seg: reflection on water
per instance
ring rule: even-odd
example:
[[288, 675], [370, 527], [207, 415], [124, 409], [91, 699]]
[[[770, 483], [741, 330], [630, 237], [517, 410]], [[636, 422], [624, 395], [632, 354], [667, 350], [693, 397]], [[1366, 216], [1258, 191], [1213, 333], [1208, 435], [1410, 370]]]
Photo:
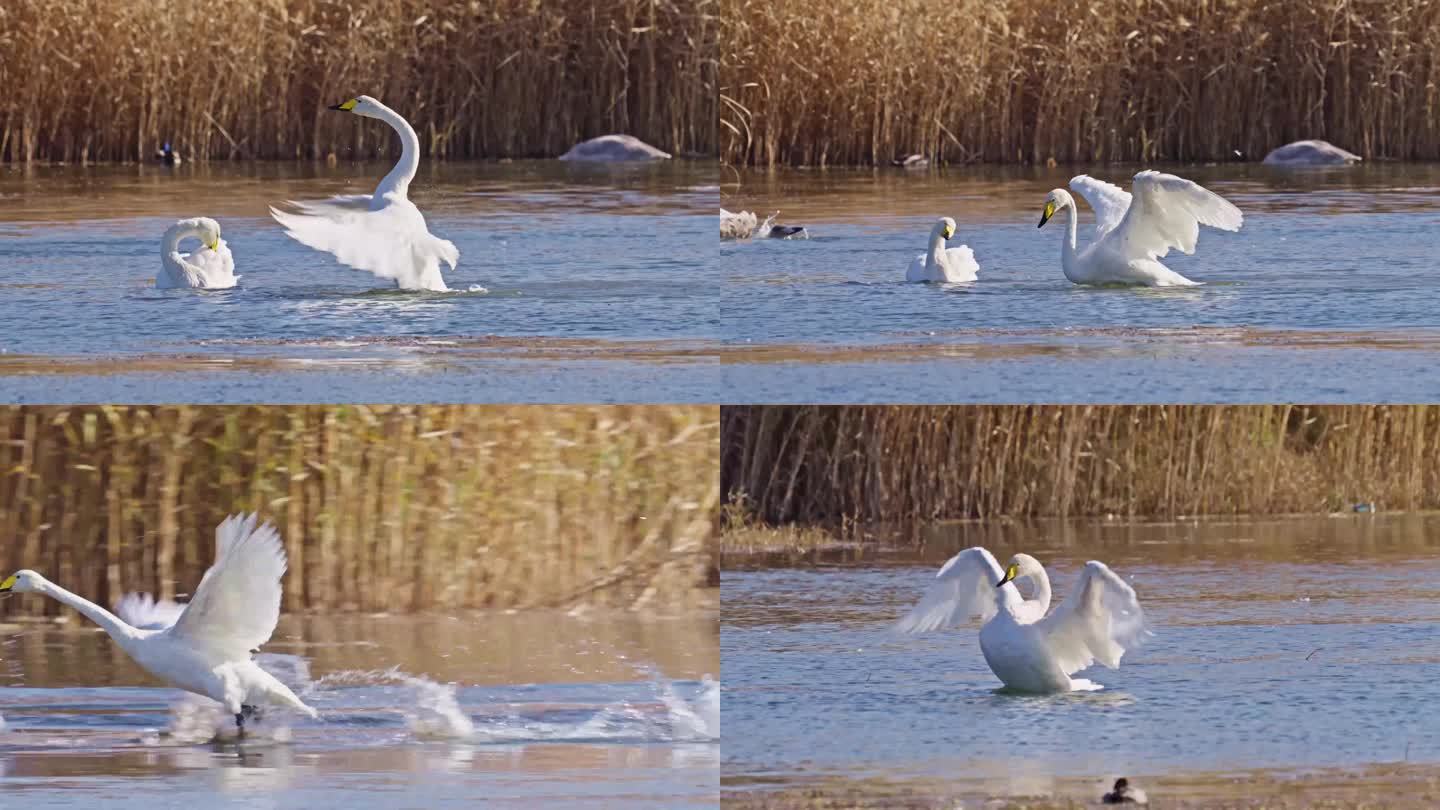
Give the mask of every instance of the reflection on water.
[[[573, 368], [564, 401], [715, 400], [714, 358], [687, 358], [658, 369], [613, 347], [627, 342], [711, 344], [719, 337], [717, 307], [708, 271], [714, 264], [715, 165], [702, 161], [667, 161], [662, 165], [581, 167], [549, 160], [508, 163], [430, 163], [410, 189], [433, 231], [458, 245], [462, 261], [446, 280], [455, 291], [483, 286], [484, 292], [400, 293], [286, 237], [266, 209], [272, 203], [369, 192], [388, 167], [380, 164], [214, 163], [208, 165], [8, 168], [0, 175], [0, 322], [0, 354], [106, 364], [106, 369], [5, 386], [7, 399], [116, 401], [162, 384], [170, 401], [385, 401], [396, 387], [393, 375], [346, 367], [347, 342], [508, 339], [520, 343], [571, 340], [589, 343], [596, 358], [552, 361], [521, 352], [494, 360], [462, 355], [400, 372], [442, 401], [559, 401], [559, 379]], [[242, 278], [235, 290], [154, 290], [161, 233], [177, 218], [199, 215], [219, 219]], [[224, 362], [238, 356], [308, 360], [306, 368], [249, 367], [239, 371], [144, 368], [178, 354]]]
[[103, 633], [88, 628], [32, 624], [5, 626], [0, 641], [0, 773], [29, 807], [103, 803], [106, 807], [180, 806], [213, 799], [252, 806], [256, 800], [294, 807], [392, 807], [401, 791], [409, 807], [472, 806], [479, 795], [502, 806], [525, 807], [547, 802], [575, 806], [713, 807], [719, 763], [719, 684], [708, 676], [719, 671], [713, 615], [658, 621], [607, 612], [580, 617], [535, 611], [510, 615], [285, 617], [262, 663], [320, 711], [318, 722], [268, 708], [243, 742], [234, 737], [233, 719], [212, 701], [158, 686], [119, 652]]
[[[1367, 332], [1399, 336], [1436, 326], [1426, 302], [1440, 296], [1432, 258], [1440, 247], [1440, 165], [1385, 164], [1342, 171], [1283, 172], [1247, 165], [1170, 167], [1228, 197], [1247, 213], [1244, 228], [1234, 235], [1203, 228], [1195, 256], [1172, 253], [1165, 263], [1206, 286], [1193, 289], [1142, 290], [1081, 288], [1067, 282], [1060, 270], [1061, 227], [1035, 228], [1045, 193], [1083, 171], [1127, 185], [1135, 167], [959, 168], [931, 173], [833, 170], [741, 174], [739, 187], [725, 186], [727, 205], [782, 212], [786, 220], [810, 227], [811, 240], [721, 244], [722, 316], [730, 341], [748, 350], [774, 346], [788, 356], [780, 362], [742, 352], [725, 358], [727, 383], [765, 401], [875, 401], [1266, 401], [1296, 399], [1363, 401], [1432, 399], [1440, 392], [1424, 369], [1433, 363], [1433, 333], [1417, 344], [1387, 340], [1382, 352], [1365, 339]], [[959, 221], [958, 241], [974, 248], [982, 279], [973, 285], [914, 285], [903, 283], [904, 267], [923, 248], [935, 217], [946, 214]], [[1304, 340], [1214, 344], [1173, 338], [1190, 330], [1249, 329], [1268, 334], [1343, 333], [1356, 338], [1317, 349]], [[860, 355], [842, 362], [804, 357], [805, 350], [836, 348]], [[896, 344], [926, 344], [908, 357], [868, 351]], [[1093, 212], [1081, 202], [1080, 242], [1091, 239]], [[930, 348], [955, 346], [952, 355]]]
[[[800, 785], [837, 776], [923, 782], [984, 780], [987, 792], [1021, 796], [1048, 785], [1120, 774], [1156, 778], [1223, 769], [1344, 767], [1393, 762], [1440, 763], [1440, 703], [1430, 700], [1440, 656], [1434, 628], [1440, 616], [1440, 515], [1345, 515], [1316, 518], [1135, 523], [1123, 521], [954, 524], [925, 527], [914, 537], [892, 535], [897, 546], [921, 539], [920, 551], [840, 550], [812, 557], [799, 567], [728, 564], [722, 580], [726, 723], [747, 733], [726, 741], [722, 769], [728, 786]], [[1093, 668], [1084, 675], [1106, 686], [1103, 692], [1045, 696], [1003, 695], [979, 652], [976, 626], [906, 638], [888, 629], [918, 598], [942, 561], [961, 547], [983, 544], [1002, 559], [1024, 550], [1045, 564], [1061, 600], [1087, 559], [1102, 560], [1133, 584], [1157, 633], [1147, 645], [1127, 655], [1120, 670]]]

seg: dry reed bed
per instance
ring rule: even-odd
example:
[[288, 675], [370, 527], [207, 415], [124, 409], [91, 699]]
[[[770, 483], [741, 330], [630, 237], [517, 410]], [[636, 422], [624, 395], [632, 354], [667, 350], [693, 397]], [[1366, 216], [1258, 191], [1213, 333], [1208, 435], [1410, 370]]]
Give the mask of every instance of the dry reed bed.
[[823, 523], [1043, 516], [1152, 516], [1328, 512], [1371, 501], [1382, 509], [1440, 509], [1440, 408], [1421, 406], [1035, 406], [889, 407], [764, 406], [724, 407], [721, 416], [721, 486], [725, 502], [770, 523]]
[[1325, 138], [1368, 157], [1440, 160], [1440, 59], [1440, 4], [1433, 0], [1274, 2], [1254, 0], [1126, 0], [1061, 4], [1039, 0], [892, 0], [855, 4], [818, 4], [796, 0], [722, 0], [721, 156], [728, 163], [758, 165], [882, 164], [913, 151], [954, 162], [1233, 160], [1235, 149], [1256, 160], [1271, 148], [1299, 138]]
[[244, 0], [223, 3], [175, 0], [161, 4], [112, 0], [7, 0], [0, 11], [0, 161], [108, 161], [146, 159], [167, 139], [186, 157], [317, 158], [333, 152], [348, 158], [398, 154], [395, 137], [384, 126], [364, 126], [324, 108], [359, 94], [373, 95], [404, 114], [418, 132], [425, 155], [456, 158], [552, 156], [591, 136], [625, 131], [675, 153], [716, 152], [717, 9], [711, 0], [487, 0], [483, 2], [398, 0]]
[[[718, 415], [714, 407], [104, 407], [89, 408], [9, 407], [0, 412], [0, 569], [35, 568], [77, 593], [110, 604], [125, 590], [146, 590], [168, 597], [191, 590], [213, 558], [213, 528], [228, 513], [251, 509], [277, 524], [291, 559], [285, 582], [285, 609], [408, 611], [434, 608], [563, 606], [580, 603], [641, 609], [682, 609], [708, 598], [719, 495], [716, 454]], [[50, 599], [0, 601], [0, 612], [57, 612]]]

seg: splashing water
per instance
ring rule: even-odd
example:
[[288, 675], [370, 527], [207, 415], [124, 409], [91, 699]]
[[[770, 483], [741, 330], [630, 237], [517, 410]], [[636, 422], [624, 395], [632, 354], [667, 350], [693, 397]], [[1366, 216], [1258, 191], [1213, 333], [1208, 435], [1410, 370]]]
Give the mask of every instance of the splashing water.
[[315, 688], [330, 686], [351, 686], [389, 684], [404, 686], [411, 690], [408, 704], [399, 708], [411, 732], [418, 737], [426, 739], [466, 739], [474, 734], [474, 723], [460, 707], [456, 698], [456, 687], [452, 684], [442, 684], [423, 677], [407, 674], [396, 667], [387, 670], [345, 671], [328, 674], [315, 683]]

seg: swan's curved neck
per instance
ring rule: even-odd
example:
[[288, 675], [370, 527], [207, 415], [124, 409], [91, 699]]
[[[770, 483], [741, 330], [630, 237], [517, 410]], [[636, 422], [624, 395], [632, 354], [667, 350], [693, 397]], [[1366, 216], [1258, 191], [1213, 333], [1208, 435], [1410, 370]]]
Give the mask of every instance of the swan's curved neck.
[[[1042, 568], [1037, 568], [1029, 574], [1034, 587], [1034, 592], [1029, 602], [1039, 603], [1041, 607], [1040, 611], [1042, 615], [1049, 610], [1052, 594], [1051, 587], [1047, 572]], [[1073, 237], [1073, 226], [1072, 228], [1072, 239]]]
[[[1067, 224], [1067, 234], [1062, 243], [1062, 267], [1068, 272], [1073, 262], [1077, 252], [1077, 220], [1075, 208], [1073, 204], [1065, 206]], [[1047, 597], [1047, 603], [1049, 590], [1048, 578], [1044, 578]], [[1042, 568], [1041, 577], [1045, 577]]]
[[171, 253], [179, 250], [180, 242], [189, 237], [203, 238], [199, 228], [193, 225], [175, 224], [166, 230], [162, 239], [162, 258], [168, 258]]
[[373, 116], [391, 125], [400, 136], [402, 147], [402, 154], [396, 165], [385, 177], [377, 188], [376, 197], [381, 196], [388, 192], [397, 192], [408, 197], [408, 186], [418, 170], [419, 158], [419, 142], [417, 134], [408, 122], [396, 112], [382, 105], [376, 105], [380, 107]]
[[77, 610], [99, 626], [118, 642], [126, 643], [138, 637], [137, 630], [103, 608], [45, 579], [41, 588], [36, 590], [53, 598]]
[[930, 242], [929, 250], [927, 255], [929, 266], [938, 266], [945, 248], [946, 241], [941, 230], [937, 229], [932, 232]]

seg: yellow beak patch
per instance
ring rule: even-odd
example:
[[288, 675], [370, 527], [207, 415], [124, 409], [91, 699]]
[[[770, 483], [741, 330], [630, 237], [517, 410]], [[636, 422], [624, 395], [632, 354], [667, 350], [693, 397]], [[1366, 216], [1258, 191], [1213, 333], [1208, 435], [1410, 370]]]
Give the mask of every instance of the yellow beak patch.
[[9, 591], [16, 583], [18, 578], [17, 575], [12, 574], [2, 582], [0, 582], [0, 591]]
[[353, 98], [339, 105], [339, 109], [345, 111], [352, 111], [358, 104], [358, 99], [353, 99]]

